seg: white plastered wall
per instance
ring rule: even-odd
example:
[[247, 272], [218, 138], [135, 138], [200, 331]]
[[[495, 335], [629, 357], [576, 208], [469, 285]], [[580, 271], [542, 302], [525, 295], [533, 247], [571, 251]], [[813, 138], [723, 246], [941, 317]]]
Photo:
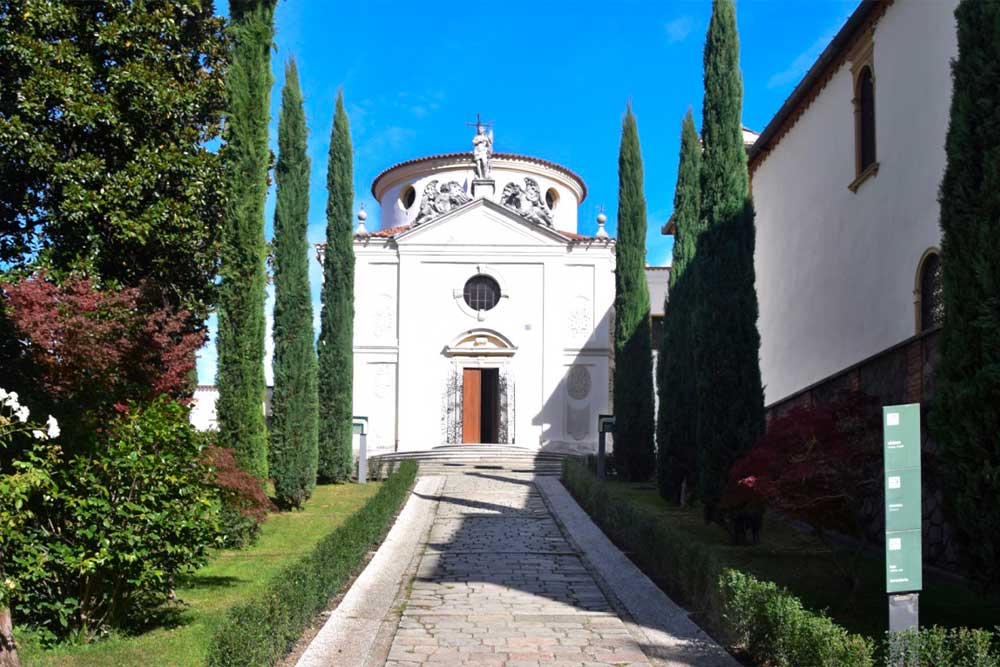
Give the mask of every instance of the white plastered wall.
[[913, 289], [918, 263], [926, 249], [940, 245], [937, 193], [945, 164], [944, 147], [951, 93], [950, 61], [957, 53], [953, 0], [894, 2], [878, 23], [873, 37], [878, 175], [863, 182], [855, 194], [847, 188], [855, 177], [853, 86], [849, 62], [843, 65], [789, 131], [759, 165], [753, 176], [757, 234], [755, 262], [760, 309], [761, 365], [767, 404], [778, 400], [915, 334]]

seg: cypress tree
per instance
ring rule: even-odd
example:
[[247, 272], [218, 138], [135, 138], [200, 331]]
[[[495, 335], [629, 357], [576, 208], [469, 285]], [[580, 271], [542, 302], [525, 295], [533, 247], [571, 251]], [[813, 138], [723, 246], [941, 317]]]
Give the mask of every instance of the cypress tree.
[[701, 170], [701, 214], [705, 228], [697, 240], [697, 254], [685, 272], [694, 271], [696, 288], [692, 337], [697, 371], [697, 432], [698, 489], [708, 518], [713, 518], [733, 462], [750, 449], [766, 428], [759, 364], [760, 339], [756, 324], [758, 315], [753, 258], [755, 241], [754, 214], [750, 193], [746, 154], [742, 136], [742, 86], [734, 0], [714, 0], [704, 53], [703, 156]]
[[681, 143], [673, 213], [675, 234], [663, 339], [659, 342], [658, 384], [659, 410], [657, 417], [657, 481], [661, 496], [683, 504], [686, 490], [694, 486], [695, 454], [697, 384], [690, 332], [692, 314], [689, 296], [692, 292], [694, 273], [687, 270], [695, 258], [697, 237], [701, 230], [700, 193], [701, 146], [690, 109], [682, 122]]
[[296, 64], [293, 59], [287, 64], [278, 129], [279, 154], [275, 170], [277, 194], [274, 222], [273, 254], [275, 299], [273, 335], [274, 343], [273, 368], [274, 384], [269, 449], [269, 465], [278, 503], [286, 507], [298, 507], [311, 496], [316, 481], [318, 454], [317, 358], [314, 345], [313, 318], [309, 277], [309, 249], [307, 239], [310, 161], [307, 155], [307, 130]]
[[1000, 3], [963, 0], [956, 11], [958, 34], [958, 58], [952, 63], [953, 91], [946, 144], [947, 164], [940, 190], [942, 242], [942, 271], [945, 318], [942, 334], [942, 361], [937, 375], [938, 387], [929, 423], [941, 446], [939, 471], [945, 484], [946, 506], [969, 559], [970, 570], [995, 587], [1000, 581], [1000, 517], [992, 505], [1000, 495], [1000, 366], [1000, 153], [996, 148], [1000, 130], [1000, 61], [997, 57], [997, 46], [1000, 42]]
[[623, 119], [619, 161], [619, 195], [616, 258], [615, 345], [614, 405], [616, 419], [615, 456], [616, 467], [631, 481], [649, 480], [655, 469], [652, 354], [648, 287], [645, 274], [646, 208], [643, 186], [643, 169], [636, 121], [629, 103]]
[[341, 90], [338, 94], [329, 151], [327, 221], [322, 298], [321, 332], [319, 342], [319, 393], [320, 415], [319, 440], [319, 476], [323, 479], [339, 482], [349, 480], [353, 470], [352, 439], [352, 420], [354, 285], [354, 264], [352, 214], [353, 204], [353, 153], [348, 121]]
[[218, 395], [217, 408], [220, 443], [235, 450], [238, 463], [245, 470], [263, 480], [267, 479], [267, 444], [266, 425], [262, 407], [265, 399], [264, 356], [265, 323], [264, 319], [265, 265], [264, 211], [270, 155], [268, 144], [269, 103], [271, 83], [270, 56], [273, 37], [274, 0], [230, 0], [232, 48], [231, 63], [227, 78], [229, 105], [225, 133], [224, 160], [226, 207], [222, 233], [222, 257], [218, 298]]

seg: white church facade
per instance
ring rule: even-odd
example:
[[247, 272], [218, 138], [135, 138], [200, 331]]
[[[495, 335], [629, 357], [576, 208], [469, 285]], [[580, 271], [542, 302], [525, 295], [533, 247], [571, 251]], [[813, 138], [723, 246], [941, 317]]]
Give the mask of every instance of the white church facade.
[[614, 242], [601, 229], [595, 237], [577, 234], [577, 210], [587, 193], [583, 180], [568, 169], [535, 157], [492, 152], [492, 136], [482, 126], [474, 139], [474, 153], [452, 153], [409, 160], [386, 169], [373, 182], [372, 191], [381, 208], [381, 229], [368, 232], [362, 223], [355, 236], [354, 414], [369, 417], [369, 454], [426, 450], [444, 444], [498, 443], [548, 451], [592, 451], [596, 445], [597, 415], [608, 411], [615, 259]]

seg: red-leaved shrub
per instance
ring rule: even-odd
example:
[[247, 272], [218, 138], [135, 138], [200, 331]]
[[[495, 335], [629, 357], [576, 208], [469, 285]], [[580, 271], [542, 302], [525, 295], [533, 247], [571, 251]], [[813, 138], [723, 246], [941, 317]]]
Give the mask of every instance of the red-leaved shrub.
[[234, 548], [243, 547], [254, 539], [268, 512], [277, 509], [266, 494], [257, 478], [238, 467], [233, 449], [211, 445], [205, 448], [206, 458], [213, 472], [208, 484], [216, 488], [222, 505], [221, 520], [221, 529], [223, 546]]
[[792, 410], [787, 415], [773, 419], [755, 447], [733, 465], [723, 504], [732, 507], [763, 505], [807, 523], [820, 533], [829, 529], [861, 537], [863, 500], [877, 491], [881, 456], [879, 407], [871, 398], [858, 392], [846, 392], [826, 403]]
[[205, 342], [204, 330], [191, 331], [189, 313], [144, 302], [141, 288], [99, 289], [90, 279], [70, 278], [58, 284], [40, 272], [17, 282], [0, 282], [0, 306], [15, 338], [10, 356], [3, 364], [17, 389], [50, 405], [51, 411], [70, 427], [77, 424], [85, 431], [92, 431], [115, 416], [114, 405], [135, 401], [145, 403], [162, 394], [178, 399], [189, 395], [196, 351]]

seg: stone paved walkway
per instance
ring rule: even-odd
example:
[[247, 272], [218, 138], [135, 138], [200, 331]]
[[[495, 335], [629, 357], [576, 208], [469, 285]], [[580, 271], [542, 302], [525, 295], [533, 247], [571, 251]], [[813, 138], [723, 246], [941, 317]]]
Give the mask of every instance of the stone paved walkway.
[[446, 477], [441, 488], [437, 511], [385, 665], [389, 667], [439, 667], [465, 665], [480, 667], [634, 667], [650, 664], [571, 543], [566, 540], [546, 506], [531, 476], [481, 473]]

